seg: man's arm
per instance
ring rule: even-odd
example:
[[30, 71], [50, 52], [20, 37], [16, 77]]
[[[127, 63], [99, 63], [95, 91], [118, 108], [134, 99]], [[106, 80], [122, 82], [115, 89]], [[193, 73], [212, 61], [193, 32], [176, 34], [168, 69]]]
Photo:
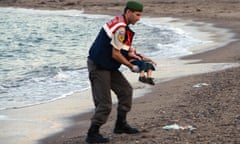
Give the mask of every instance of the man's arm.
[[124, 27], [122, 27], [118, 29], [114, 34], [111, 41], [111, 45], [113, 46], [112, 49], [112, 58], [119, 62], [120, 63], [124, 64], [125, 65], [134, 72], [139, 72], [139, 70], [138, 66], [132, 64], [122, 55], [121, 50], [121, 49], [123, 46], [124, 45], [123, 42], [125, 38], [125, 34], [126, 32]]
[[112, 48], [112, 58], [125, 65], [130, 68], [132, 72], [139, 72], [139, 67], [136, 65], [131, 64], [121, 53], [120, 50], [116, 49], [117, 48]]
[[130, 68], [128, 69], [132, 69], [133, 68], [133, 64], [130, 63], [121, 53], [121, 51], [115, 48], [112, 48], [112, 58], [121, 63], [127, 66], [128, 67]]

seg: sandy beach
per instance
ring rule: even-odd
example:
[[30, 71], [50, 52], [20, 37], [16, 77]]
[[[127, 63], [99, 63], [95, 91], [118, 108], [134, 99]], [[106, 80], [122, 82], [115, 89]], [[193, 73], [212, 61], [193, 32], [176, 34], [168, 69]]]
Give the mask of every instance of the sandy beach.
[[[240, 143], [240, 116], [239, 112], [240, 106], [240, 68], [236, 66], [240, 63], [240, 0], [141, 0], [144, 4], [144, 17], [167, 17], [178, 18], [172, 20], [171, 23], [185, 22], [189, 26], [199, 27], [201, 31], [215, 34], [211, 37], [217, 41], [220, 45], [208, 46], [210, 50], [190, 56], [183, 57], [180, 66], [174, 72], [169, 69], [161, 69], [154, 74], [158, 83], [153, 87], [139, 84], [136, 80], [130, 78], [134, 74], [127, 74], [134, 85], [135, 95], [140, 95], [144, 94], [144, 96], [134, 99], [133, 107], [128, 116], [129, 123], [141, 129], [141, 133], [136, 135], [116, 135], [111, 132], [115, 122], [116, 106], [114, 105], [107, 124], [102, 127], [101, 132], [104, 136], [109, 136], [112, 144], [120, 144], [124, 143], [133, 144], [167, 144], [174, 143], [178, 144], [187, 143], [197, 143], [201, 144], [210, 143], [224, 143], [235, 144]], [[10, 115], [14, 117], [14, 125], [9, 125], [9, 121], [0, 121], [5, 131], [0, 131], [1, 143], [8, 144], [12, 144], [17, 142], [31, 144], [33, 139], [41, 138], [37, 143], [44, 144], [80, 144], [84, 143], [92, 112], [88, 112], [93, 106], [92, 104], [78, 105], [78, 92], [68, 98], [50, 103], [21, 109], [8, 110], [0, 112], [0, 115]], [[102, 1], [86, 0], [0, 0], [0, 6], [9, 7], [7, 6], [16, 7], [40, 9], [73, 9], [84, 10], [85, 13], [96, 14], [108, 14], [113, 15], [122, 13], [122, 9], [126, 0], [122, 1], [118, 0], [116, 1], [106, 0]], [[192, 125], [195, 129], [191, 131], [187, 130], [163, 130], [163, 126], [174, 124], [175, 123], [184, 126]], [[13, 128], [22, 129], [23, 126], [28, 126], [28, 137], [22, 134], [26, 132], [17, 131], [16, 136], [10, 136], [4, 137], [4, 133], [9, 133]], [[90, 91], [84, 91], [81, 95], [91, 96]], [[87, 110], [84, 114], [78, 112], [79, 108]], [[49, 128], [54, 135], [48, 135], [48, 129], [42, 128]], [[31, 135], [31, 130], [37, 133], [39, 135]], [[217, 28], [214, 33], [212, 26]], [[35, 125], [43, 125], [39, 128]], [[226, 33], [226, 37], [221, 35]], [[164, 71], [168, 75], [163, 75]], [[25, 117], [22, 116], [24, 111]]]

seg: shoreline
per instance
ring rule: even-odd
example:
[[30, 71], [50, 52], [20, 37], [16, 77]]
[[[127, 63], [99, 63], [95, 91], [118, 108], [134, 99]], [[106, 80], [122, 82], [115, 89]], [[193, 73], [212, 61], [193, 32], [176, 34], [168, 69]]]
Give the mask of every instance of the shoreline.
[[[210, 83], [217, 80], [208, 81], [209, 76], [212, 79], [216, 74], [219, 75], [223, 74], [229, 71], [234, 71], [238, 72], [239, 67], [235, 68], [230, 68], [216, 72], [208, 72], [203, 74], [191, 75], [186, 76], [162, 83], [158, 83], [155, 87], [151, 88], [151, 91], [147, 93], [147, 100], [145, 96], [141, 97], [134, 100], [133, 109], [129, 115], [129, 121], [134, 124], [140, 127], [144, 131], [142, 135], [138, 136], [130, 136], [124, 135], [120, 136], [116, 135], [112, 135], [111, 131], [114, 124], [115, 116], [115, 106], [113, 107], [113, 111], [109, 119], [109, 123], [103, 126], [103, 134], [109, 135], [113, 140], [114, 143], [119, 143], [119, 144], [123, 141], [129, 143], [135, 143], [137, 140], [144, 143], [153, 138], [157, 140], [155, 142], [160, 141], [161, 137], [166, 138], [167, 136], [157, 136], [157, 134], [165, 134], [163, 130], [161, 132], [159, 128], [171, 120], [169, 121], [172, 116], [165, 112], [168, 110], [173, 113], [175, 113], [172, 110], [180, 108], [183, 109], [187, 106], [183, 106], [177, 107], [174, 105], [179, 101], [181, 101], [187, 98], [187, 95], [192, 89], [186, 86], [191, 86], [197, 82], [207, 81]], [[233, 24], [228, 23], [225, 21], [217, 18], [217, 21], [213, 23], [216, 26], [229, 28], [236, 33], [235, 39], [239, 39], [226, 45], [219, 48], [202, 53], [192, 55], [181, 58], [181, 59], [186, 60], [193, 60], [192, 64], [193, 63], [223, 63], [232, 62], [239, 63], [240, 59], [238, 46], [240, 45], [239, 37], [240, 37], [238, 28], [237, 24], [240, 24], [234, 20]], [[68, 143], [72, 144], [82, 142], [84, 141], [86, 131], [88, 127], [91, 114], [91, 112], [86, 114], [80, 115], [77, 114], [71, 118], [72, 120], [70, 120], [73, 125], [67, 128], [62, 132], [44, 139], [39, 142], [44, 144], [51, 143]], [[152, 124], [159, 129], [158, 133], [156, 133], [155, 129], [146, 124]], [[174, 142], [184, 142], [184, 133], [183, 132], [181, 139]], [[199, 18], [200, 21], [205, 18], [199, 17], [187, 17], [195, 20]], [[169, 139], [177, 133], [167, 133]], [[178, 118], [185, 114], [183, 112], [179, 112]], [[163, 118], [162, 123], [157, 122], [159, 116], [162, 120]], [[202, 20], [208, 22], [213, 22], [213, 19]], [[144, 114], [144, 115], [141, 119], [136, 115], [141, 115]], [[191, 121], [193, 119], [188, 117], [187, 121]], [[195, 124], [199, 130], [200, 129], [200, 125]], [[172, 95], [172, 100], [167, 97]], [[197, 59], [203, 61], [194, 62]], [[172, 106], [170, 109], [167, 105]], [[184, 86], [180, 84], [184, 82]], [[184, 95], [180, 95], [182, 91]], [[181, 119], [177, 121], [177, 122], [181, 122]], [[239, 142], [237, 138], [235, 142]], [[66, 123], [70, 122], [67, 119]], [[199, 65], [200, 67], [205, 65]], [[224, 76], [228, 78], [228, 75]], [[187, 123], [185, 120], [183, 123]], [[154, 140], [152, 141], [154, 144]]]

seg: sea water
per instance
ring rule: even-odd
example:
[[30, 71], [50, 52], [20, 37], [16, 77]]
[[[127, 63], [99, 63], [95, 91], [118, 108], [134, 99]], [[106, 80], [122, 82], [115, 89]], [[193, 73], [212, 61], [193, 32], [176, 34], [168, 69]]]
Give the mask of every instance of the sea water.
[[[90, 88], [86, 63], [89, 48], [94, 40], [101, 27], [111, 16], [101, 15], [89, 15], [77, 10], [57, 11], [23, 9], [9, 8], [0, 8], [0, 110], [6, 109], [17, 108], [53, 101], [67, 96], [75, 92], [82, 91]], [[141, 54], [152, 58], [157, 57], [167, 58], [177, 57], [191, 54], [190, 47], [204, 43], [206, 42], [195, 38], [189, 33], [159, 22], [155, 22], [147, 18], [142, 18], [142, 20], [135, 25], [130, 27], [135, 31], [135, 36], [133, 44]], [[121, 67], [121, 70], [129, 70], [125, 67]]]

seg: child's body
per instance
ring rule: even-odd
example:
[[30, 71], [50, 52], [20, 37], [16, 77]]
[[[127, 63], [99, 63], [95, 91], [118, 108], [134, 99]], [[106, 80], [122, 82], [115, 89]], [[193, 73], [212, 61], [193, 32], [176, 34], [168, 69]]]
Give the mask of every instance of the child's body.
[[[131, 47], [128, 54], [128, 58], [131, 63], [138, 66], [140, 68], [140, 72], [139, 81], [153, 85], [155, 84], [152, 77], [152, 71], [156, 70], [155, 69], [154, 64], [156, 67], [156, 62], [155, 62], [151, 59], [147, 57], [145, 57], [140, 54], [136, 52], [135, 48]], [[145, 73], [147, 74], [145, 77]]]

